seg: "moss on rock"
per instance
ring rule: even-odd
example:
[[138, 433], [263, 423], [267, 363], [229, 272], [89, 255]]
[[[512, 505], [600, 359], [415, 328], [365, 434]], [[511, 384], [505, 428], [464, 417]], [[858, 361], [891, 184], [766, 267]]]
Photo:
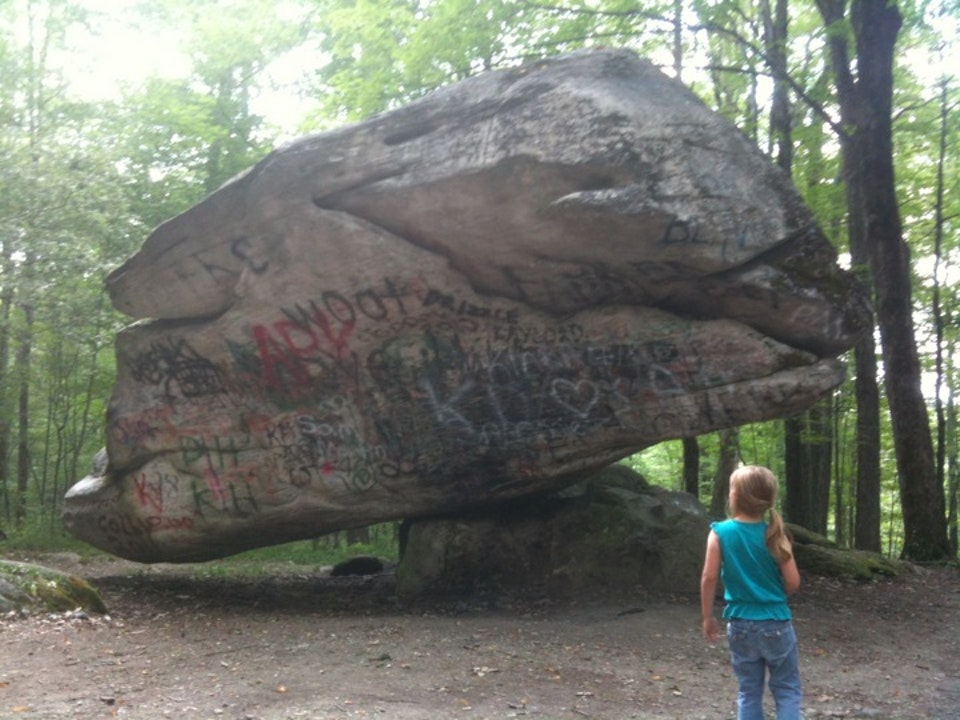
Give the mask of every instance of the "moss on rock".
[[10, 611], [24, 609], [35, 609], [50, 612], [63, 612], [78, 609], [100, 614], [107, 612], [106, 605], [97, 590], [81, 578], [38, 565], [20, 562], [0, 560], [0, 611]]
[[888, 577], [896, 576], [913, 567], [910, 563], [890, 558], [878, 553], [859, 550], [841, 548], [827, 538], [796, 524], [787, 524], [794, 541], [794, 550], [798, 566], [803, 571], [822, 576], [860, 580], [872, 580], [879, 576]]
[[872, 580], [879, 576], [891, 577], [899, 574], [909, 567], [908, 563], [888, 558], [876, 553], [856, 550], [833, 548], [816, 545], [796, 545], [795, 550], [798, 566], [802, 569], [817, 575], [862, 580]]

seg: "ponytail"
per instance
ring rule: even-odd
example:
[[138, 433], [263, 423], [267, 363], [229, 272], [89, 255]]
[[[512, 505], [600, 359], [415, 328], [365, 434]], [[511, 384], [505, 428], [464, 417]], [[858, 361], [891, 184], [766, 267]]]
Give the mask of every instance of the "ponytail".
[[730, 476], [732, 508], [734, 512], [743, 512], [751, 516], [761, 516], [768, 511], [770, 516], [765, 538], [766, 546], [779, 565], [793, 558], [792, 543], [781, 516], [775, 507], [778, 485], [776, 476], [766, 467], [751, 465], [738, 468]]
[[777, 510], [771, 507], [769, 510], [770, 518], [766, 534], [766, 546], [779, 565], [786, 562], [792, 558], [793, 554], [791, 539], [781, 516]]

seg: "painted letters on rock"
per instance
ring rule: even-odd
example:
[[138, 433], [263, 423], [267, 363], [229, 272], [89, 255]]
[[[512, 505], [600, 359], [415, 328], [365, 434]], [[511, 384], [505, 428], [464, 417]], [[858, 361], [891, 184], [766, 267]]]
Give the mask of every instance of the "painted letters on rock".
[[290, 144], [151, 234], [140, 251], [107, 279], [114, 306], [139, 320], [117, 338], [118, 378], [108, 412], [107, 464], [68, 491], [64, 521], [76, 536], [121, 556], [144, 561], [193, 561], [387, 519], [435, 514], [558, 487], [653, 443], [798, 412], [840, 383], [844, 370], [836, 359], [869, 324], [869, 311], [856, 284], [837, 266], [835, 254], [784, 175], [738, 132], [675, 82], [629, 52], [597, 50], [478, 76], [398, 110]]

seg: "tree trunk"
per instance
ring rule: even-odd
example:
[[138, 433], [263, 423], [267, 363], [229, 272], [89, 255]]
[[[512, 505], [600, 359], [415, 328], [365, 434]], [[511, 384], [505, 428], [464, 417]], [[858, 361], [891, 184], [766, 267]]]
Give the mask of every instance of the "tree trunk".
[[11, 312], [14, 296], [13, 283], [9, 278], [11, 273], [12, 263], [11, 257], [12, 251], [8, 242], [3, 242], [2, 254], [0, 256], [2, 275], [6, 284], [0, 291], [0, 492], [3, 496], [3, 519], [9, 523], [11, 519], [10, 488], [9, 481], [9, 454], [11, 431], [11, 413], [6, 399], [9, 394], [10, 375], [8, 371], [9, 359], [9, 347]]
[[684, 490], [695, 497], [699, 498], [699, 485], [700, 453], [699, 440], [695, 437], [683, 438], [683, 466]]
[[[894, 50], [902, 19], [896, 5], [878, 0], [854, 0], [850, 13], [856, 42], [857, 76], [854, 80], [845, 35], [835, 31], [828, 34], [843, 124], [841, 143], [851, 216], [861, 222], [875, 285], [877, 314], [884, 360], [884, 375], [891, 416], [904, 522], [903, 557], [916, 560], [937, 560], [949, 557], [943, 490], [937, 483], [928, 413], [920, 385], [920, 366], [913, 327], [910, 266], [897, 204], [892, 149], [892, 107]], [[846, 0], [817, 0], [828, 29], [833, 30], [844, 17]]]
[[[856, 416], [856, 501], [854, 545], [858, 550], [881, 552], [881, 440], [879, 370], [875, 337], [873, 333], [865, 333], [854, 349]], [[865, 214], [855, 209], [864, 207], [863, 188], [861, 183], [850, 180], [850, 173], [844, 172], [847, 176], [846, 189], [848, 212], [848, 240], [853, 268], [866, 287], [875, 306], [874, 279], [870, 267], [869, 232]], [[850, 81], [848, 70], [842, 83], [838, 72], [837, 86], [847, 87]], [[851, 162], [845, 153], [843, 158], [845, 167]], [[853, 91], [847, 90], [837, 93], [843, 96]]]
[[776, 147], [775, 157], [776, 163], [788, 173], [792, 173], [792, 159], [793, 155], [791, 105], [789, 93], [786, 49], [787, 45], [788, 23], [787, 0], [776, 0], [775, 8], [771, 9], [769, 0], [760, 0], [760, 11], [764, 29], [763, 34], [764, 47], [774, 80], [770, 114], [770, 128], [772, 143]]
[[370, 532], [370, 528], [366, 526], [365, 527], [348, 529], [346, 532], [346, 543], [349, 547], [351, 545], [362, 544], [369, 545], [371, 541]]
[[678, 81], [683, 81], [682, 75], [684, 62], [683, 53], [683, 32], [685, 26], [683, 20], [684, 0], [674, 0], [673, 9], [673, 42], [672, 51], [675, 76]]
[[33, 306], [26, 302], [23, 306], [24, 320], [24, 327], [16, 354], [16, 375], [19, 388], [18, 401], [17, 462], [17, 497], [15, 515], [15, 524], [18, 529], [23, 529], [27, 514], [27, 500], [30, 470], [29, 435], [29, 408], [33, 321]]
[[850, 496], [849, 489], [839, 473], [835, 473], [833, 486], [834, 494], [834, 542], [841, 547], [850, 547], [850, 531], [849, 522], [851, 511], [849, 503]]
[[714, 478], [710, 512], [715, 517], [721, 517], [725, 514], [729, 492], [729, 477], [736, 468], [739, 458], [739, 433], [736, 427], [719, 431], [719, 455], [717, 468]]
[[828, 401], [821, 401], [804, 414], [785, 420], [785, 486], [783, 512], [786, 519], [820, 534], [826, 534], [829, 509], [830, 474], [832, 451], [831, 415]]
[[950, 552], [952, 557], [956, 557], [958, 552], [958, 502], [960, 491], [960, 467], [958, 463], [957, 444], [958, 440], [957, 436], [958, 430], [957, 406], [952, 398], [948, 401], [947, 415], [948, 437], [952, 439], [951, 449], [947, 459], [948, 493], [948, 519]]
[[[881, 552], [881, 456], [880, 390], [878, 380], [878, 364], [876, 342], [873, 333], [865, 333], [854, 349], [856, 413], [856, 507], [854, 523], [854, 547], [861, 550]], [[849, 213], [848, 232], [852, 264], [873, 297], [874, 282], [869, 267], [866, 229], [861, 213]], [[847, 183], [847, 206], [852, 208], [861, 205], [856, 192], [859, 188]]]
[[863, 337], [855, 349], [855, 391], [857, 408], [856, 427], [856, 496], [854, 530], [854, 547], [861, 550], [881, 552], [881, 477], [880, 446], [881, 442], [879, 386], [877, 380], [878, 365], [874, 337], [870, 334]]

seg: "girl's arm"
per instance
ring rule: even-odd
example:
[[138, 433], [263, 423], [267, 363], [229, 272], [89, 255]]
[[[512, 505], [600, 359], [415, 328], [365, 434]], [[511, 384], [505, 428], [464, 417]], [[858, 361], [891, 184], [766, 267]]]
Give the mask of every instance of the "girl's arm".
[[789, 596], [797, 591], [801, 584], [801, 578], [796, 563], [795, 557], [791, 554], [790, 558], [784, 562], [780, 564], [780, 571], [783, 578], [784, 589]]
[[710, 641], [716, 641], [721, 635], [719, 624], [713, 614], [713, 608], [720, 571], [722, 555], [719, 538], [715, 532], [711, 530], [707, 540], [706, 555], [701, 578], [701, 595], [702, 629], [703, 636]]

